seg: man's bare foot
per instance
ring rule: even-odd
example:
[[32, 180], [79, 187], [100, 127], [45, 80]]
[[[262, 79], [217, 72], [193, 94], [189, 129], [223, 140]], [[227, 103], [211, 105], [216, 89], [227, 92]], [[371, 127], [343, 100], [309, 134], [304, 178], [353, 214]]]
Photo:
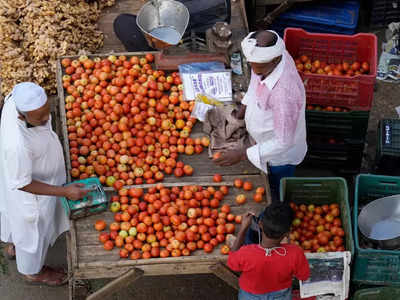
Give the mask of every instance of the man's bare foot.
[[232, 248], [235, 241], [237, 237], [232, 234], [228, 234], [226, 237], [226, 244], [230, 247], [228, 248]]
[[57, 270], [47, 266], [44, 266], [41, 271], [40, 273], [33, 275], [24, 275], [24, 280], [28, 283], [34, 285], [60, 286], [64, 285], [68, 282], [68, 278], [67, 274], [63, 271], [61, 270]]
[[15, 247], [14, 244], [10, 243], [7, 243], [4, 249], [4, 254], [6, 258], [10, 260], [14, 260], [16, 257]]

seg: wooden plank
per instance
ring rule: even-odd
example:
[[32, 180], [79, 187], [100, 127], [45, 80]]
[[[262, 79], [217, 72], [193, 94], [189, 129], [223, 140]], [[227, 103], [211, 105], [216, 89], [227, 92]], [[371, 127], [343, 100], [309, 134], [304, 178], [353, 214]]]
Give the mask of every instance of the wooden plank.
[[245, 0], [239, 0], [239, 5], [240, 15], [245, 27], [247, 32], [249, 32], [249, 27], [248, 23], [246, 10], [245, 7]]
[[[177, 264], [160, 264], [146, 265], [136, 266], [136, 268], [139, 268], [144, 271], [144, 276], [151, 276], [174, 275], [197, 274], [211, 274], [210, 266], [215, 264], [217, 262], [193, 262], [186, 264], [179, 263]], [[132, 266], [122, 267], [111, 267], [113, 268], [101, 266], [93, 268], [81, 268], [77, 270], [73, 276], [77, 279], [92, 279], [115, 278], [121, 275], [132, 268]]]
[[78, 263], [78, 254], [77, 239], [77, 235], [74, 221], [70, 221], [70, 241], [71, 257], [72, 273], [76, 267], [77, 269]]
[[[179, 183], [177, 177], [168, 177], [161, 183], [166, 187], [172, 187], [177, 186], [179, 187], [187, 185], [215, 186], [216, 187], [225, 185], [229, 187], [229, 186], [233, 186], [234, 179], [241, 179], [244, 181], [252, 181], [253, 185], [264, 186], [266, 181], [260, 177], [260, 174], [240, 174], [234, 175], [223, 173], [217, 173], [217, 172], [210, 175], [204, 175], [188, 176], [179, 178]], [[124, 186], [127, 188], [135, 187], [138, 188], [144, 188], [156, 187], [158, 184], [139, 184], [141, 185]], [[222, 182], [213, 182], [213, 176], [216, 174], [222, 174]], [[115, 190], [109, 187], [104, 187], [104, 190], [108, 192], [114, 192]]]
[[218, 277], [224, 281], [232, 287], [237, 290], [239, 290], [239, 286], [238, 277], [224, 265], [221, 263], [217, 263], [217, 264], [210, 266], [210, 270]]
[[99, 290], [92, 294], [87, 297], [87, 300], [98, 300], [103, 299], [109, 296], [110, 296], [116, 292], [132, 283], [141, 277], [142, 277], [144, 272], [140, 269], [134, 268], [119, 277], [101, 288]]
[[268, 205], [272, 203], [271, 193], [269, 181], [267, 174], [266, 174], [263, 172], [261, 172], [261, 175], [263, 179], [263, 186], [265, 187], [266, 203]]
[[117, 51], [123, 51], [124, 47], [115, 34], [113, 27], [113, 23], [116, 17], [120, 14], [125, 13], [132, 14], [136, 14], [144, 3], [143, 1], [139, 0], [118, 0], [115, 5], [111, 7], [104, 10], [98, 22], [99, 29], [104, 33], [104, 43], [103, 47], [98, 51], [102, 52], [106, 52], [110, 50]]
[[61, 60], [59, 59], [56, 64], [56, 74], [57, 89], [59, 104], [58, 106], [59, 110], [59, 115], [61, 123], [62, 136], [63, 144], [64, 156], [67, 172], [67, 181], [70, 182], [71, 180], [70, 169], [71, 171], [71, 164], [69, 148], [69, 143], [68, 136], [66, 119], [65, 100], [64, 90], [62, 80], [62, 73]]
[[99, 29], [103, 32], [104, 36], [104, 46], [98, 51], [103, 53], [113, 51], [124, 51], [125, 49], [122, 43], [117, 37], [114, 32], [114, 28], [113, 24], [116, 17], [120, 14], [132, 14], [136, 15], [139, 10], [144, 3], [144, 1], [138, 0], [118, 0], [115, 5], [103, 11], [102, 15], [98, 22]]
[[77, 249], [73, 250], [73, 248], [71, 245], [71, 233], [69, 232], [67, 232], [66, 237], [67, 253], [67, 257], [68, 275], [69, 279], [68, 281], [69, 299], [67, 300], [74, 300], [72, 299], [73, 291], [73, 284], [74, 280], [73, 278], [74, 272], [72, 266], [72, 251], [77, 251]]
[[[114, 261], [107, 262], [105, 265], [104, 261], [98, 260], [90, 262], [79, 262], [79, 269], [92, 268], [102, 267], [106, 266], [110, 268], [123, 267], [129, 266], [134, 267], [141, 267], [145, 265], [163, 264], [167, 265], [172, 264], [188, 264], [197, 262], [208, 263], [215, 263], [219, 261], [225, 262], [228, 256], [220, 254], [220, 252], [215, 251], [206, 255], [203, 251], [202, 255], [183, 256], [177, 257], [157, 258], [145, 259], [133, 260], [127, 259], [123, 260], [119, 259]], [[120, 250], [114, 249], [116, 253]], [[111, 252], [106, 252], [110, 255]]]
[[[274, 5], [281, 4], [287, 1], [288, 0], [256, 0], [256, 4], [257, 6], [261, 6]], [[314, 0], [312, 0], [290, 0], [287, 2], [310, 2]]]

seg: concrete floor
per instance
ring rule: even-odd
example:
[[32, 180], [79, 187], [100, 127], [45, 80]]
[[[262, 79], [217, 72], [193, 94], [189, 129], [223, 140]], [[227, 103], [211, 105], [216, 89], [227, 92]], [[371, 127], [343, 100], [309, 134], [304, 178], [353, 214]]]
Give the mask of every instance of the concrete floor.
[[[191, 276], [180, 276], [146, 277], [137, 281], [134, 285], [109, 298], [114, 300], [121, 299], [152, 300], [183, 299], [237, 299], [237, 292], [215, 276], [211, 275], [195, 275]], [[0, 263], [8, 268], [3, 274], [0, 267], [0, 300], [68, 300], [68, 287], [51, 288], [39, 286], [28, 286], [20, 277], [16, 269], [15, 261], [4, 261], [0, 255]], [[377, 122], [383, 118], [398, 118], [394, 108], [400, 104], [400, 86], [388, 83], [377, 82], [373, 107], [371, 111], [367, 139], [367, 143], [364, 167], [365, 172], [372, 170], [375, 151]], [[66, 266], [66, 248], [65, 237], [61, 236], [49, 253], [48, 258], [48, 264], [57, 266], [61, 265]], [[331, 176], [336, 175], [329, 170], [313, 169], [301, 167], [296, 172], [296, 176]], [[107, 282], [107, 280], [90, 281], [92, 289], [96, 290]], [[382, 32], [376, 32], [378, 36], [382, 38]], [[111, 24], [110, 20], [106, 19], [105, 24]], [[115, 37], [107, 37], [115, 41]], [[128, 0], [121, 0], [122, 4]], [[353, 192], [350, 187], [350, 196]], [[349, 183], [351, 188], [351, 177]], [[378, 47], [380, 47], [380, 39]]]

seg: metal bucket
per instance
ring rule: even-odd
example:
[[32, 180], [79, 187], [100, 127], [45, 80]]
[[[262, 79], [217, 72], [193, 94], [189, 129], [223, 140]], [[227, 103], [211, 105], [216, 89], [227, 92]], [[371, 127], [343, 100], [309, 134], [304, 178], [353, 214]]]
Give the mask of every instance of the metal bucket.
[[400, 194], [387, 197], [381, 198], [371, 202], [362, 209], [358, 217], [358, 227], [363, 235], [381, 248], [391, 250], [400, 248]]
[[189, 12], [186, 6], [178, 1], [170, 0], [152, 0], [143, 5], [138, 13], [136, 21], [138, 26], [144, 34], [145, 37], [150, 47], [157, 49], [163, 49], [178, 44], [184, 34], [189, 22]]

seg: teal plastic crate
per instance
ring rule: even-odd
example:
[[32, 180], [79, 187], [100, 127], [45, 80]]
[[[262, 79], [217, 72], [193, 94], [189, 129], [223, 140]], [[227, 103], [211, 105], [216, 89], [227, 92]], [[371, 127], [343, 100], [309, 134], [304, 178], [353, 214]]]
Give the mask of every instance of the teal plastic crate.
[[98, 178], [96, 177], [91, 177], [83, 180], [78, 180], [68, 184], [67, 185], [74, 183], [81, 183], [86, 186], [81, 189], [88, 189], [89, 191], [87, 195], [82, 199], [75, 201], [70, 200], [64, 197], [60, 198], [66, 214], [70, 219], [76, 219], [95, 214], [102, 212], [106, 210], [108, 205], [107, 197], [103, 188]]
[[361, 174], [356, 177], [355, 190], [353, 213], [355, 251], [355, 259], [353, 263], [352, 281], [358, 284], [381, 285], [393, 285], [400, 286], [400, 251], [367, 248], [371, 245], [362, 236], [358, 229], [358, 215], [362, 208], [367, 204], [372, 201], [386, 196], [390, 196], [396, 194], [400, 194], [400, 177], [386, 176], [367, 174]]
[[346, 250], [351, 252], [352, 258], [354, 254], [354, 244], [351, 223], [351, 214], [348, 201], [348, 191], [347, 184], [344, 178], [336, 177], [323, 177], [319, 178], [297, 177], [292, 177], [290, 178], [284, 178], [281, 180], [280, 193], [281, 201], [286, 201], [293, 202], [297, 204], [311, 204], [320, 205], [338, 203], [340, 207], [341, 214], [340, 215], [345, 236], [345, 245]]
[[380, 287], [378, 288], [374, 288], [362, 289], [355, 292], [352, 298], [352, 300], [396, 300], [400, 299], [400, 290], [399, 288], [391, 287]]

